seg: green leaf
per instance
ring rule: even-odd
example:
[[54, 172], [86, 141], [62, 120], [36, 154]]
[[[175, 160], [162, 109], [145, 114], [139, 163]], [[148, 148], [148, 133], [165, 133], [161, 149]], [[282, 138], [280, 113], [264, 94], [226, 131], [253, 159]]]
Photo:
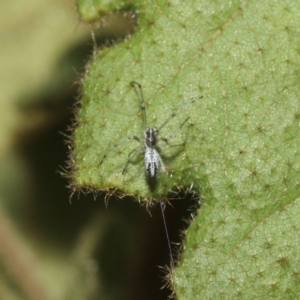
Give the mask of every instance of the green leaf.
[[112, 11], [117, 11], [122, 9], [124, 10], [126, 6], [123, 0], [113, 0], [115, 1], [109, 0], [78, 0], [78, 12], [82, 20], [89, 22], [97, 21], [98, 18], [104, 17], [104, 16]]
[[[295, 1], [189, 1], [188, 6], [176, 1], [136, 2], [139, 21], [135, 34], [122, 43], [100, 51], [91, 61], [84, 79], [82, 89], [82, 106], [78, 115], [79, 126], [76, 130], [74, 150], [74, 185], [85, 186], [102, 190], [113, 189], [142, 198], [162, 198], [172, 187], [193, 185], [201, 194], [203, 204], [199, 215], [186, 234], [185, 251], [173, 275], [174, 287], [179, 299], [205, 299], [214, 298], [231, 299], [235, 296], [247, 299], [283, 298], [286, 293], [295, 298], [299, 293], [300, 252], [299, 245], [299, 188], [300, 152], [299, 130], [300, 124], [299, 75], [299, 53], [300, 3]], [[165, 137], [173, 133], [188, 116], [190, 121], [175, 136], [171, 143], [185, 145], [172, 148], [161, 142], [159, 149], [168, 170], [166, 174], [160, 172], [155, 187], [148, 183], [144, 168], [143, 153], [132, 156], [125, 174], [121, 174], [131, 150], [140, 145], [135, 141], [125, 143], [108, 153], [108, 149], [126, 137], [135, 135], [143, 139], [142, 121], [138, 95], [130, 83], [133, 79], [143, 86], [147, 109], [148, 127], [158, 126], [164, 122], [170, 114], [194, 98], [205, 96], [173, 118], [161, 132], [161, 136]], [[100, 162], [106, 153], [106, 158], [100, 166]]]

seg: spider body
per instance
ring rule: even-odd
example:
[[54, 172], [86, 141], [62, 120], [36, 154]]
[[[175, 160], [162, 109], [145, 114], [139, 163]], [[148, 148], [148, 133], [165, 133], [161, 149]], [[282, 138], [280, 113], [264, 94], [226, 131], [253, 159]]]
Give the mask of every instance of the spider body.
[[145, 167], [146, 172], [150, 179], [155, 179], [156, 177], [159, 169], [159, 165], [161, 165], [163, 173], [164, 171], [165, 173], [165, 167], [161, 158], [161, 157], [156, 148], [157, 146], [157, 138], [158, 132], [156, 128], [155, 127], [153, 128], [147, 128], [144, 133], [144, 137], [145, 153], [144, 157]]
[[147, 176], [152, 180], [156, 180], [160, 165], [162, 172], [167, 172], [161, 156], [158, 151], [158, 141], [160, 140], [165, 142], [166, 144], [179, 132], [189, 119], [189, 117], [186, 118], [175, 131], [174, 131], [166, 138], [158, 138], [160, 132], [170, 120], [174, 118], [177, 114], [196, 101], [195, 99], [186, 104], [182, 106], [174, 112], [158, 127], [146, 127], [147, 123], [146, 113], [146, 109], [142, 87], [138, 82], [132, 81], [131, 84], [133, 87], [137, 87], [138, 94], [140, 99], [140, 105], [142, 113], [142, 119], [144, 132], [143, 133], [143, 140], [136, 136], [130, 136], [111, 146], [101, 160], [100, 166], [106, 158], [109, 153], [122, 144], [132, 140], [135, 140], [140, 143], [140, 146], [136, 147], [128, 154], [128, 158], [122, 173], [124, 174], [130, 161], [131, 156], [139, 152], [144, 152], [144, 161], [145, 169]]

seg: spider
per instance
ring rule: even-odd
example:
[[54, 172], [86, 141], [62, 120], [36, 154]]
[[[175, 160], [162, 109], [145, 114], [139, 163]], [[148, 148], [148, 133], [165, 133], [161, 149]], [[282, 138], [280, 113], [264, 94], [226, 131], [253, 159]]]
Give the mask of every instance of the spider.
[[[188, 103], [183, 105], [169, 116], [159, 127], [147, 127], [146, 109], [143, 92], [142, 86], [137, 82], [133, 81], [129, 83], [138, 90], [139, 94], [141, 111], [142, 111], [143, 133], [143, 140], [136, 136], [130, 136], [111, 146], [104, 155], [99, 165], [100, 167], [104, 161], [111, 151], [118, 147], [122, 144], [127, 142], [131, 140], [136, 140], [140, 145], [132, 150], [128, 155], [127, 161], [123, 169], [122, 174], [124, 174], [126, 170], [131, 157], [138, 152], [144, 152], [144, 162], [145, 168], [147, 175], [151, 180], [155, 180], [159, 171], [159, 165], [161, 168], [162, 172], [166, 172], [166, 168], [160, 155], [157, 149], [159, 137], [161, 131], [169, 122], [172, 119], [179, 113], [195, 102], [197, 99], [193, 99]], [[177, 129], [166, 138], [161, 138], [159, 139], [167, 143], [180, 131], [190, 118], [191, 117], [187, 117], [180, 125]], [[203, 96], [198, 98], [200, 100]]]

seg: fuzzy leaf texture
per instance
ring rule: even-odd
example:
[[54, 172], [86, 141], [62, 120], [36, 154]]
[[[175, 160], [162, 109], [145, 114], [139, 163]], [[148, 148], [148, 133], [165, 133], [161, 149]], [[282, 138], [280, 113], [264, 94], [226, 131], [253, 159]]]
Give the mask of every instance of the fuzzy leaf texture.
[[88, 22], [97, 21], [97, 19], [102, 17], [104, 16], [111, 11], [114, 11], [127, 8], [123, 0], [113, 0], [115, 1], [107, 0], [78, 0], [78, 8], [79, 14], [81, 18], [83, 21]]
[[[193, 186], [201, 194], [202, 206], [197, 217], [187, 231], [182, 254], [171, 280], [178, 299], [297, 299], [300, 293], [300, 234], [300, 138], [300, 92], [299, 88], [300, 60], [300, 1], [191, 1], [187, 4], [172, 1], [132, 1], [138, 12], [138, 25], [135, 33], [124, 42], [102, 50], [90, 62], [83, 81], [81, 108], [77, 116], [79, 125], [75, 132], [74, 149], [74, 184], [104, 190], [110, 188], [141, 198], [158, 199], [175, 186]], [[159, 149], [168, 172], [159, 174], [156, 185], [151, 187], [146, 178], [142, 152], [132, 156], [125, 174], [121, 174], [130, 152], [140, 144], [134, 140], [123, 144], [109, 152], [101, 167], [99, 162], [111, 146], [128, 136], [143, 138], [142, 115], [136, 90], [129, 84], [133, 79], [143, 86], [146, 105], [148, 127], [160, 126], [172, 112], [199, 96], [205, 96], [182, 111], [163, 128], [160, 135], [166, 137], [175, 132], [186, 118], [191, 117], [186, 125], [178, 131], [170, 143], [178, 146], [165, 145], [161, 140]]]

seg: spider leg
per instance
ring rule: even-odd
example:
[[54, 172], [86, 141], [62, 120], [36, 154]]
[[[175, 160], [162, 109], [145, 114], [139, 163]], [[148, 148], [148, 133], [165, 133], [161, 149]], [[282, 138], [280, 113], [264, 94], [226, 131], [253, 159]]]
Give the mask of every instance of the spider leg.
[[[180, 131], [190, 118], [191, 117], [189, 117], [185, 119], [176, 130], [172, 131], [174, 132], [166, 138], [159, 138], [163, 141], [168, 144], [171, 139], [179, 132], [180, 132]], [[182, 145], [181, 143], [180, 145]]]
[[160, 155], [158, 154], [160, 153], [157, 153], [158, 159], [160, 163], [162, 172], [166, 172], [166, 168]]
[[101, 161], [100, 162], [99, 166], [101, 166], [103, 162], [109, 154], [112, 151], [116, 148], [123, 144], [132, 140], [137, 140], [135, 141], [141, 142], [139, 138], [136, 136], [130, 136], [111, 146], [104, 155]]
[[131, 151], [128, 155], [128, 158], [126, 163], [123, 169], [122, 174], [124, 174], [126, 170], [129, 163], [130, 159], [132, 155], [137, 153], [138, 152], [142, 152], [144, 147], [140, 146], [141, 147], [137, 147]]
[[185, 104], [178, 109], [174, 112], [159, 126], [157, 130], [158, 132], [173, 118], [180, 112], [181, 112], [198, 100], [204, 97], [202, 96], [196, 99], [192, 99], [189, 103]]
[[136, 86], [138, 87], [139, 97], [141, 103], [140, 104], [141, 109], [142, 113], [142, 116], [143, 128], [145, 131], [147, 123], [146, 113], [146, 109], [144, 97], [143, 92], [142, 86], [137, 82], [135, 81], [131, 81], [130, 83], [133, 87]]

